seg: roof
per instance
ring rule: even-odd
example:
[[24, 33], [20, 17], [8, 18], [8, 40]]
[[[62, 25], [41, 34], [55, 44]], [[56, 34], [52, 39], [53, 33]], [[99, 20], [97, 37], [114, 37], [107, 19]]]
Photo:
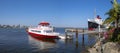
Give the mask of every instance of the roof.
[[50, 25], [50, 23], [43, 21], [45, 22], [40, 22], [39, 25], [46, 26], [46, 25]]

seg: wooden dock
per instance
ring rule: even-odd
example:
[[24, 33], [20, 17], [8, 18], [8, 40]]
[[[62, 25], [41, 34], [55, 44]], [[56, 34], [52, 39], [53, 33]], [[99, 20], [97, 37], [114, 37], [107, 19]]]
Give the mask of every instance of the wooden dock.
[[[72, 39], [74, 36], [73, 35], [77, 36], [76, 37], [76, 39], [78, 39], [78, 35], [81, 34], [83, 37], [84, 40], [84, 34], [99, 34], [106, 31], [106, 29], [101, 29], [101, 32], [98, 31], [100, 30], [89, 31], [88, 29], [80, 28], [65, 28], [65, 34], [64, 39]], [[62, 37], [63, 39], [63, 36], [59, 36]]]
[[65, 31], [65, 33], [73, 32], [73, 33], [86, 34], [95, 34], [100, 32], [98, 31], [90, 31], [86, 29], [78, 28], [66, 28]]
[[[76, 37], [76, 39], [78, 39], [78, 35], [81, 34], [82, 34], [84, 40], [84, 34], [98, 34], [100, 32], [98, 31], [90, 31], [86, 29], [80, 28], [66, 28], [65, 31], [65, 39], [69, 39], [70, 38], [71, 39], [72, 39], [74, 34]], [[69, 38], [68, 38], [68, 37], [69, 37]]]

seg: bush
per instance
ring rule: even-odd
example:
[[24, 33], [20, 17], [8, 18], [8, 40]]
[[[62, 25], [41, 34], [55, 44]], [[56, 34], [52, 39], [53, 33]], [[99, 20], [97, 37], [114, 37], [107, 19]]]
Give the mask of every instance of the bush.
[[110, 39], [111, 41], [116, 42], [120, 41], [120, 28], [115, 28], [115, 30], [114, 30]]

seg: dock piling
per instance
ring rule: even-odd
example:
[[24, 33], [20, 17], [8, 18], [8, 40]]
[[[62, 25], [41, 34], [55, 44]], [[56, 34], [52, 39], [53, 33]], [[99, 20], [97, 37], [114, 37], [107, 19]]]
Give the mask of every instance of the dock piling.
[[76, 28], [75, 34], [76, 32], [76, 38], [78, 38], [78, 29]]

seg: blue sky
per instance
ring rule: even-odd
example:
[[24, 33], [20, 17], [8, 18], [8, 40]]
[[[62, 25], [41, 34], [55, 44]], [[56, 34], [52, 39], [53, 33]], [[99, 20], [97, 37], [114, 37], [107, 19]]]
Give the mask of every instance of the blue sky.
[[112, 7], [112, 3], [111, 5], [110, 0], [0, 0], [0, 24], [7, 24], [12, 25], [16, 24], [15, 25], [19, 24], [24, 25], [29, 25], [27, 26], [32, 25], [37, 26], [38, 23], [42, 21], [46, 21], [51, 23], [52, 26], [61, 27], [87, 27], [87, 19], [89, 18], [93, 18], [94, 16], [94, 11], [96, 8], [96, 14], [101, 16], [102, 19], [104, 19], [108, 17], [104, 14]]

